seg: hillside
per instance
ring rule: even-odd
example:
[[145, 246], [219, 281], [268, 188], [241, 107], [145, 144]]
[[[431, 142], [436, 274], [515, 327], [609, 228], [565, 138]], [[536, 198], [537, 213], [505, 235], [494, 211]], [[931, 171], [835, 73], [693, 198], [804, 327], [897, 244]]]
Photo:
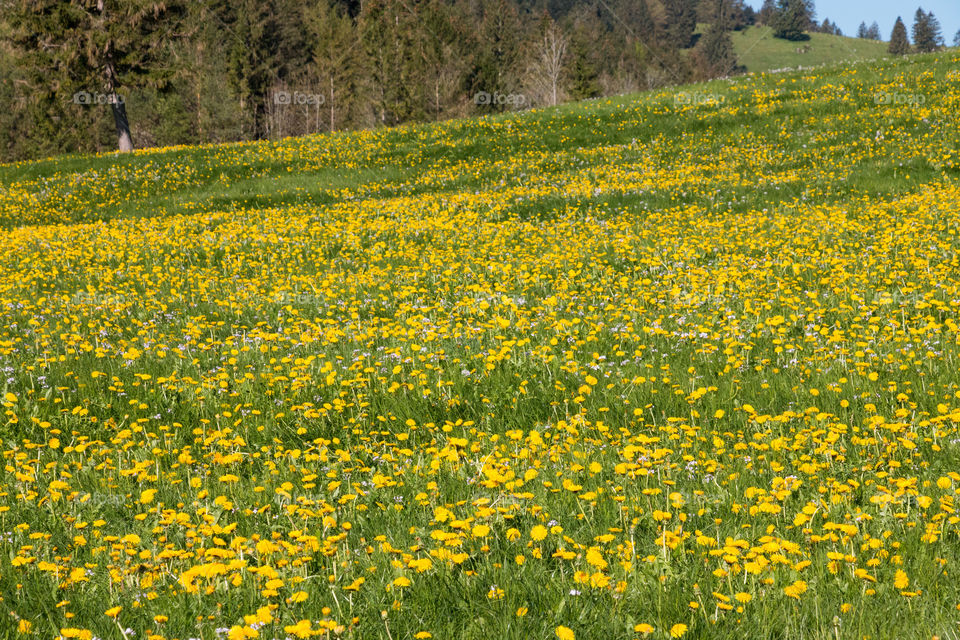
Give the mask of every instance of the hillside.
[[792, 42], [774, 38], [772, 28], [764, 26], [753, 26], [732, 34], [733, 44], [741, 64], [750, 72], [760, 72], [778, 69], [804, 67], [879, 59], [887, 57], [887, 42], [816, 33], [810, 33], [810, 40], [803, 42]]
[[286, 638], [540, 640], [948, 637], [958, 629], [960, 543], [960, 382], [960, 51], [751, 76], [525, 113], [271, 142], [148, 150], [126, 155], [72, 156], [0, 167], [0, 489], [0, 521], [7, 551], [0, 553], [0, 637], [239, 640]]

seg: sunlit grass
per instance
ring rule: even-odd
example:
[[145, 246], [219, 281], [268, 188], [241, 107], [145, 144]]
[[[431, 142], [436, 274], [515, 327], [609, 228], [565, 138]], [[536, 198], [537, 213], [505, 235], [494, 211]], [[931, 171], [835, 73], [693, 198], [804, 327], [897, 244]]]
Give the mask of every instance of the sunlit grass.
[[[680, 90], [489, 119], [269, 143], [145, 152], [131, 157], [76, 157], [0, 168], [0, 361], [4, 470], [0, 476], [0, 633], [13, 637], [186, 638], [888, 638], [945, 636], [957, 630], [960, 384], [958, 366], [960, 57], [946, 55], [714, 83]], [[881, 101], [886, 93], [924, 99]]]

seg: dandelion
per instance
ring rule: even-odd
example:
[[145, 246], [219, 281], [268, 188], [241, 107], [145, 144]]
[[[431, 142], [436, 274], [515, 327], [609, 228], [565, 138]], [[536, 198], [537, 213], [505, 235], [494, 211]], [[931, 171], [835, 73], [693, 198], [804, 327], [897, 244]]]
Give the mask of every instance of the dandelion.
[[575, 635], [573, 631], [569, 628], [562, 625], [558, 625], [555, 630], [555, 634], [558, 640], [575, 640]]
[[906, 572], [898, 569], [895, 574], [894, 585], [896, 589], [900, 590], [904, 590], [908, 587], [910, 582]]

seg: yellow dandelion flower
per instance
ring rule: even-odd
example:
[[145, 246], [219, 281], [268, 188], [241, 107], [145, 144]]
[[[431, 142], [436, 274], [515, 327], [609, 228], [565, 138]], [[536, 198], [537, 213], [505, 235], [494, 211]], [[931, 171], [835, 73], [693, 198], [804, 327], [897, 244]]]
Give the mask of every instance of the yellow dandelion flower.
[[575, 635], [572, 629], [562, 625], [558, 625], [555, 630], [555, 634], [558, 640], [575, 640]]

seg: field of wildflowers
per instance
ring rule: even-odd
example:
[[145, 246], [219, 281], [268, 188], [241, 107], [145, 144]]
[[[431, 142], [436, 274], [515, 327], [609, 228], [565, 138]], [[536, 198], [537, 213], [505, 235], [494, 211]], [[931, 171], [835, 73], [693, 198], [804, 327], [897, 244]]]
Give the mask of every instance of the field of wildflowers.
[[0, 637], [134, 640], [340, 638], [953, 638], [958, 632], [960, 588], [960, 54], [740, 78], [687, 88], [697, 99], [666, 91], [521, 115], [267, 143], [169, 149], [124, 156], [74, 157], [0, 167], [0, 537]]

